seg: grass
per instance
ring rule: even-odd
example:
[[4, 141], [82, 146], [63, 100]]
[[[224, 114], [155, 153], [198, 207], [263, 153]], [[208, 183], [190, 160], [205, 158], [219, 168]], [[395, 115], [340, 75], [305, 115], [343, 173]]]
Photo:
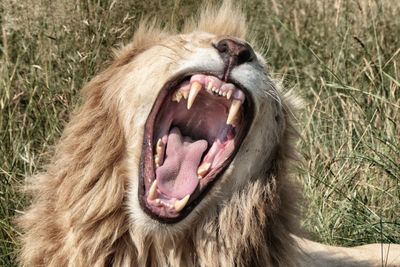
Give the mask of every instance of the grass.
[[[298, 144], [299, 149], [304, 157], [304, 164], [298, 168], [298, 178], [303, 185], [308, 206], [304, 210], [304, 227], [318, 239], [329, 244], [356, 245], [373, 242], [400, 242], [400, 73], [398, 69], [400, 64], [400, 20], [400, 2], [388, 0], [351, 0], [347, 1], [291, 0], [255, 0], [243, 4], [251, 23], [252, 31], [258, 46], [265, 54], [273, 72], [281, 79], [287, 88], [292, 88], [304, 98], [306, 106], [297, 116], [302, 137]], [[28, 1], [5, 0], [0, 3], [0, 253], [0, 266], [14, 266], [19, 234], [13, 223], [13, 218], [22, 211], [28, 202], [19, 191], [25, 177], [42, 169], [72, 110], [79, 101], [79, 89], [112, 58], [111, 49], [129, 41], [139, 20], [144, 16], [156, 16], [163, 21], [172, 21], [180, 24], [198, 8], [198, 1], [113, 1], [109, 0], [65, 1], [36, 0]]]

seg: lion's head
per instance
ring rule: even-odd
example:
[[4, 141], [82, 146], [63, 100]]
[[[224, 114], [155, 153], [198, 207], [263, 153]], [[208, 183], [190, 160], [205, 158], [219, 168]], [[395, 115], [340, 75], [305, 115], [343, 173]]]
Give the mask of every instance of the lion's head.
[[193, 32], [169, 36], [160, 40], [134, 58], [124, 67], [126, 75], [114, 78], [113, 84], [121, 84], [117, 91], [121, 119], [126, 122], [125, 134], [132, 162], [140, 156], [140, 164], [136, 164], [130, 175], [132, 186], [129, 203], [133, 206], [133, 219], [148, 217], [149, 224], [154, 220], [164, 223], [178, 223], [188, 216], [188, 220], [192, 220], [205, 209], [216, 207], [218, 202], [223, 201], [232, 192], [238, 191], [253, 176], [265, 169], [279, 144], [285, 127], [284, 112], [279, 94], [265, 68], [264, 60], [245, 40], [226, 32], [215, 34], [199, 29]]
[[131, 43], [119, 51], [113, 64], [93, 79], [84, 89], [85, 101], [66, 129], [55, 156], [46, 173], [37, 176], [33, 187], [35, 199], [32, 207], [20, 221], [26, 232], [24, 239], [23, 261], [27, 264], [90, 266], [113, 264], [150, 264], [155, 266], [200, 264], [206, 266], [291, 263], [292, 240], [289, 233], [294, 231], [295, 197], [286, 177], [285, 159], [292, 154], [290, 139], [294, 132], [289, 122], [291, 102], [278, 89], [267, 70], [265, 60], [247, 39], [244, 15], [226, 3], [219, 9], [206, 8], [196, 24], [189, 22], [181, 33], [172, 33], [143, 22]]

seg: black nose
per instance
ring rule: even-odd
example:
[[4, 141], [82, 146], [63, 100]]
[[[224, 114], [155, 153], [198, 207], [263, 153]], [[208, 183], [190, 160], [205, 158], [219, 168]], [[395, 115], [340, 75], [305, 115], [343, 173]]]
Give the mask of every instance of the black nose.
[[255, 57], [254, 51], [248, 44], [235, 40], [226, 38], [228, 39], [223, 39], [219, 41], [215, 47], [218, 51], [223, 60], [226, 64], [230, 65], [229, 67], [231, 68], [237, 65], [252, 61]]

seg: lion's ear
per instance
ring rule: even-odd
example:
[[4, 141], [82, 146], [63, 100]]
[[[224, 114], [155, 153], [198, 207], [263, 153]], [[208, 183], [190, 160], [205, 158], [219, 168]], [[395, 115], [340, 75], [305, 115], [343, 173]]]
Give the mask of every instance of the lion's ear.
[[[185, 24], [184, 31], [185, 33], [196, 31], [200, 31], [212, 33], [220, 36], [225, 35], [234, 36], [238, 38], [245, 39], [247, 30], [246, 23], [246, 19], [245, 15], [242, 11], [238, 3], [233, 4], [231, 0], [226, 0], [219, 6], [215, 6], [208, 4], [203, 5], [201, 12], [198, 19], [190, 21], [190, 20]], [[197, 23], [194, 21], [198, 21]]]

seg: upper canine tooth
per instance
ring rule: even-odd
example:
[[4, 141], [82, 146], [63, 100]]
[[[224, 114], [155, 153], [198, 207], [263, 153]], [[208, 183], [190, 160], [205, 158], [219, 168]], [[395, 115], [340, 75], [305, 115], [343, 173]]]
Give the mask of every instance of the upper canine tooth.
[[174, 204], [175, 210], [178, 212], [180, 212], [186, 205], [187, 204], [190, 197], [190, 194], [187, 195], [183, 198], [180, 200], [176, 200]]
[[237, 116], [239, 110], [241, 106], [241, 101], [236, 99], [233, 99], [230, 107], [228, 116], [226, 124], [227, 123], [229, 125], [233, 125]]
[[200, 179], [204, 177], [204, 176], [208, 171], [211, 165], [211, 163], [202, 163], [198, 169], [197, 172], [199, 180]]
[[189, 94], [187, 104], [187, 109], [189, 110], [193, 104], [194, 101], [196, 97], [200, 91], [202, 87], [202, 83], [201, 85], [200, 83], [195, 81], [195, 82], [192, 83]]
[[152, 200], [156, 199], [157, 195], [157, 180], [154, 180], [150, 188], [147, 199], [150, 200]]

